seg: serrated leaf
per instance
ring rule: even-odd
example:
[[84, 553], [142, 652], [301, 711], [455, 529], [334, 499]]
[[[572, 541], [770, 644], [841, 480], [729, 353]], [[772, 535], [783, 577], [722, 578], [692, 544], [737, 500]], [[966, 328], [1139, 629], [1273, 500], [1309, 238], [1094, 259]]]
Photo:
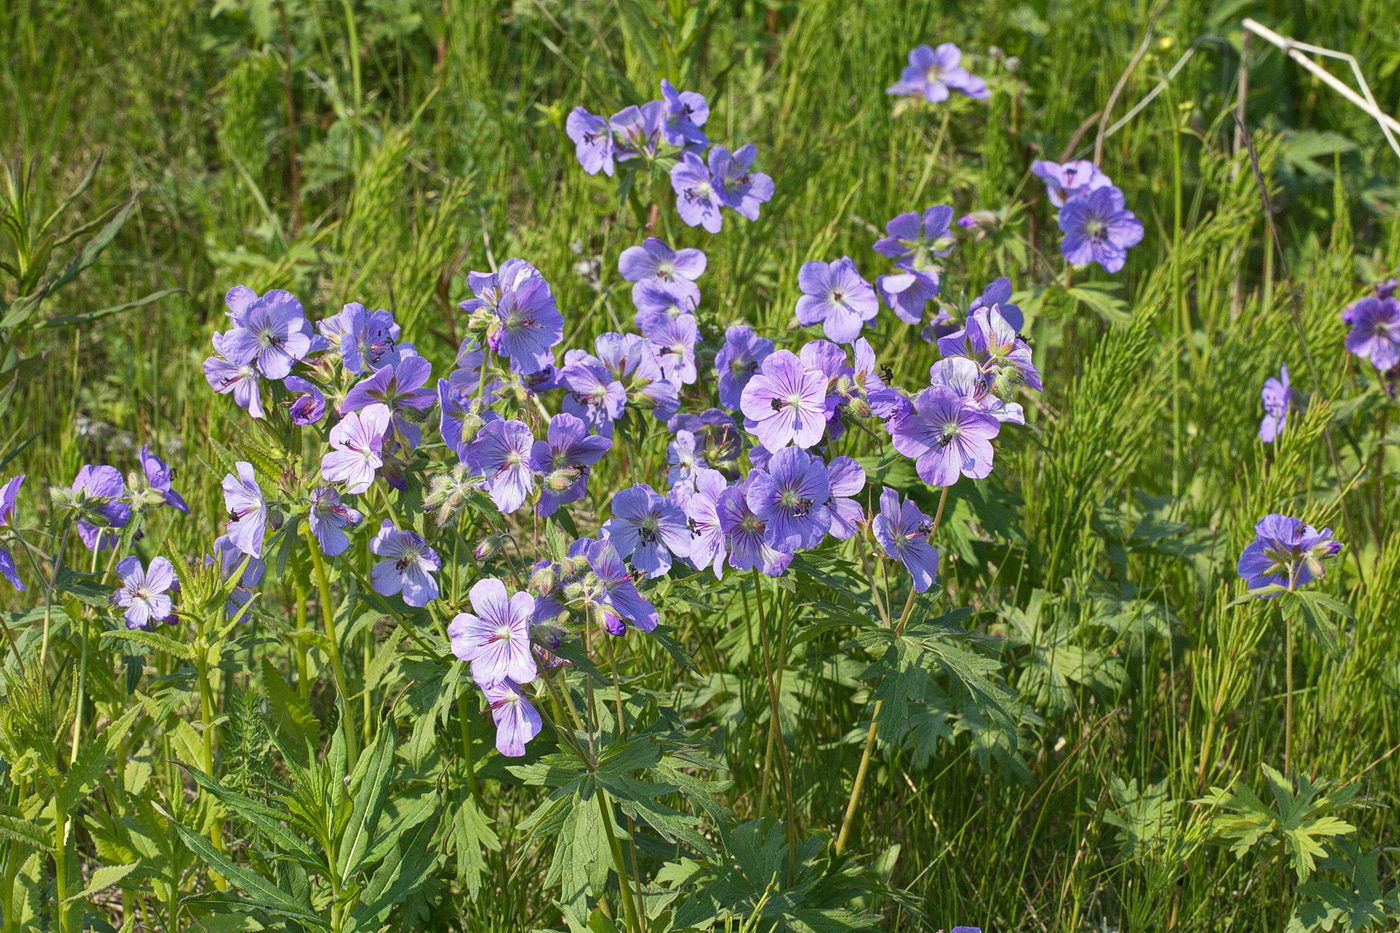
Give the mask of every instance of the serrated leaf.
[[52, 840], [33, 819], [27, 817], [16, 807], [5, 806], [0, 808], [0, 836], [18, 844], [28, 846], [43, 854], [52, 851]]
[[189, 645], [154, 631], [135, 629], [116, 629], [102, 632], [101, 638], [133, 642], [141, 644], [181, 660], [193, 662], [195, 658], [193, 649]]
[[100, 777], [107, 771], [115, 756], [115, 751], [143, 711], [140, 706], [133, 706], [122, 715], [98, 731], [92, 739], [83, 745], [76, 760], [65, 774], [57, 793], [59, 805], [63, 811], [71, 813]]
[[64, 904], [89, 897], [115, 885], [140, 866], [140, 862], [117, 865], [105, 865], [98, 868], [93, 871], [86, 886], [79, 892], [66, 898]]

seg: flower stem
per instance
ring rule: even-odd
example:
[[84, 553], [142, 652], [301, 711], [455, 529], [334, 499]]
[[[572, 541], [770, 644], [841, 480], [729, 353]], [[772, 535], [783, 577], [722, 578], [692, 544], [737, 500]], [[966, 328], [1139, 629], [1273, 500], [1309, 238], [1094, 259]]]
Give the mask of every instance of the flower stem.
[[1283, 761], [1285, 774], [1289, 774], [1291, 765], [1291, 749], [1293, 730], [1293, 698], [1294, 688], [1293, 665], [1294, 661], [1293, 628], [1288, 619], [1284, 617], [1285, 655], [1285, 704], [1284, 727], [1284, 754]]
[[[853, 825], [876, 740], [879, 715], [883, 705], [883, 700], [877, 700], [872, 711], [871, 720], [849, 798], [835, 844], [835, 852], [839, 855], [844, 852]], [[901, 635], [914, 607], [917, 593], [912, 586], [900, 616], [894, 626], [895, 635]], [[927, 539], [932, 541], [942, 520], [949, 494], [949, 487], [943, 487], [934, 519]]]
[[359, 747], [359, 738], [354, 721], [354, 712], [348, 688], [335, 622], [335, 611], [323, 557], [308, 524], [303, 524], [302, 528], [308, 550], [311, 557], [332, 668], [338, 695], [338, 705], [346, 738], [346, 748], [349, 767], [353, 769], [358, 759]]
[[755, 586], [759, 617], [760, 634], [770, 701], [770, 725], [767, 745], [765, 751], [760, 800], [765, 794], [768, 776], [776, 753], [784, 797], [785, 818], [789, 855], [789, 882], [793, 880], [796, 874], [797, 838], [796, 814], [792, 792], [790, 766], [782, 733], [780, 710], [780, 681], [774, 667], [773, 654], [770, 641], [768, 619], [762, 595], [762, 581], [756, 568], [752, 572]]
[[611, 808], [604, 790], [600, 786], [596, 791], [596, 799], [598, 803], [604, 828], [619, 879], [620, 892], [627, 928], [632, 933], [641, 933], [645, 929], [642, 925], [637, 911], [632, 884], [620, 844], [614, 831]]
[[69, 894], [69, 874], [67, 838], [68, 834], [68, 816], [61, 807], [59, 800], [59, 794], [55, 793], [52, 805], [54, 828], [55, 892], [56, 890], [55, 909], [58, 933], [69, 933], [73, 928], [71, 923], [72, 913], [75, 906], [67, 902]]

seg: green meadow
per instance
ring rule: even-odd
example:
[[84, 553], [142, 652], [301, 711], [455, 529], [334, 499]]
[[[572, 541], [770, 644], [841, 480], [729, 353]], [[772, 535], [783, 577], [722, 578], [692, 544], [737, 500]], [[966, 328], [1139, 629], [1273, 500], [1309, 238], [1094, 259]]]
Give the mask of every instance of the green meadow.
[[[957, 0], [212, 0], [6, 0], [0, 27], [0, 481], [24, 473], [17, 511], [0, 531], [27, 589], [0, 582], [0, 932], [26, 931], [831, 931], [853, 929], [1049, 933], [1378, 931], [1400, 929], [1400, 378], [1347, 351], [1344, 311], [1400, 266], [1400, 162], [1375, 119], [1240, 24], [1249, 16], [1286, 37], [1353, 55], [1381, 112], [1400, 112], [1400, 3], [1395, 0]], [[412, 462], [405, 491], [376, 482], [349, 551], [327, 568], [293, 521], [269, 527], [268, 575], [230, 626], [216, 574], [200, 569], [229, 518], [219, 483], [235, 461], [253, 461], [268, 492], [320, 463], [323, 431], [252, 419], [203, 374], [232, 286], [291, 291], [314, 322], [353, 302], [388, 310], [441, 377], [470, 331], [468, 274], [521, 256], [547, 276], [565, 323], [557, 354], [634, 325], [618, 254], [649, 236], [704, 250], [698, 379], [680, 395], [684, 412], [714, 406], [714, 351], [734, 323], [792, 348], [821, 333], [794, 320], [802, 263], [850, 256], [872, 282], [889, 264], [871, 249], [892, 217], [941, 203], [981, 218], [945, 260], [938, 301], [959, 316], [992, 279], [1010, 278], [1045, 391], [1020, 390], [1026, 423], [1000, 432], [992, 475], [934, 489], [892, 450], [881, 424], [853, 426], [833, 447], [863, 464], [875, 501], [886, 484], [937, 516], [938, 585], [923, 594], [862, 535], [799, 555], [783, 577], [682, 568], [640, 585], [661, 616], [660, 636], [588, 634], [537, 696], [547, 724], [522, 759], [497, 754], [488, 710], [445, 634], [478, 577], [510, 574], [518, 590], [561, 539], [597, 535], [613, 492], [642, 481], [666, 489], [666, 423], [632, 413], [565, 520], [498, 514], [480, 493], [444, 526], [422, 507], [443, 448]], [[654, 97], [663, 78], [709, 99], [709, 138], [733, 149], [752, 141], [776, 191], [752, 223], [730, 210], [718, 235], [682, 223], [665, 174], [640, 172], [626, 183], [582, 171], [563, 123], [576, 105], [606, 115]], [[1056, 215], [1031, 162], [1091, 158], [1110, 175], [1146, 231], [1119, 273], [1066, 265]], [[191, 513], [157, 508], [111, 550], [88, 552], [49, 487], [68, 487], [85, 463], [138, 472], [146, 443], [170, 465]], [[1302, 596], [1253, 598], [1235, 564], [1270, 512], [1329, 528], [1343, 548]], [[442, 599], [422, 610], [372, 592], [367, 544], [383, 517], [425, 534], [442, 557]], [[915, 45], [955, 42], [992, 95], [912, 107], [887, 94]], [[124, 555], [168, 556], [182, 576], [175, 624], [131, 635], [111, 597]], [[939, 351], [884, 307], [866, 330], [889, 380], [918, 391]], [[1260, 442], [1261, 387], [1286, 364], [1297, 395], [1279, 440]], [[1348, 63], [1312, 55], [1353, 86]]]

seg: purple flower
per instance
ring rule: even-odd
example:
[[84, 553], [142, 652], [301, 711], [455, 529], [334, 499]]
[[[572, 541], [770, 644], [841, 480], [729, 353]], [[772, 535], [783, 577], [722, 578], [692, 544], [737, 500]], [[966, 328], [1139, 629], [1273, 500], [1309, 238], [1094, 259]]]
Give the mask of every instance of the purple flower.
[[[9, 479], [0, 490], [0, 528], [8, 526], [16, 508], [18, 492], [26, 477], [21, 474]], [[20, 578], [13, 558], [8, 548], [0, 547], [0, 572], [17, 590], [22, 591], [26, 589]]]
[[935, 259], [946, 257], [956, 243], [950, 232], [954, 209], [946, 205], [935, 205], [925, 210], [922, 215], [914, 212], [901, 213], [886, 224], [887, 235], [874, 244], [875, 251], [893, 260], [899, 268], [909, 271], [925, 272], [932, 270], [935, 283], [939, 266]]
[[1024, 314], [1018, 306], [1011, 303], [1012, 287], [1010, 280], [1004, 276], [995, 280], [984, 289], [983, 293], [973, 298], [969, 305], [969, 313], [984, 308], [996, 307], [1013, 329], [1018, 332], [1024, 328]]
[[577, 159], [588, 174], [594, 175], [601, 171], [610, 178], [614, 172], [613, 143], [609, 122], [581, 107], [575, 107], [566, 118], [565, 127], [568, 137], [575, 143]]
[[858, 530], [858, 525], [865, 517], [863, 508], [855, 498], [865, 486], [866, 476], [864, 469], [852, 457], [840, 456], [833, 459], [826, 465], [832, 498], [829, 503], [831, 514], [830, 535], [843, 540], [853, 537]]
[[793, 444], [805, 448], [820, 442], [826, 428], [826, 379], [821, 373], [807, 370], [799, 358], [788, 350], [777, 350], [763, 359], [758, 373], [752, 377], [742, 391], [740, 408], [746, 417], [746, 429], [757, 436], [764, 447], [771, 451]]
[[724, 203], [722, 189], [701, 157], [695, 153], [687, 151], [671, 170], [670, 180], [677, 199], [677, 210], [683, 222], [690, 226], [700, 226], [711, 234], [719, 233], [722, 228], [721, 208]]
[[376, 471], [383, 465], [383, 442], [390, 423], [390, 410], [385, 404], [374, 403], [360, 411], [352, 411], [331, 429], [329, 439], [334, 449], [323, 456], [321, 466], [322, 478], [329, 482], [342, 482], [346, 484], [346, 491], [352, 494], [360, 494], [366, 491], [374, 481]]
[[703, 149], [708, 143], [708, 138], [700, 127], [708, 120], [709, 110], [706, 99], [696, 92], [679, 91], [665, 78], [660, 83], [665, 111], [665, 124], [663, 132], [666, 140], [670, 145], [680, 148], [695, 146]]
[[382, 309], [370, 311], [357, 301], [343, 306], [343, 310], [338, 314], [317, 323], [318, 330], [330, 342], [339, 347], [343, 364], [347, 372], [358, 375], [373, 373], [386, 366], [397, 365], [404, 357], [415, 354], [412, 344], [398, 343], [401, 330], [391, 312]]
[[844, 431], [844, 424], [840, 417], [840, 410], [849, 400], [841, 391], [840, 386], [849, 385], [854, 371], [848, 364], [846, 351], [836, 344], [826, 340], [818, 339], [810, 341], [803, 346], [799, 358], [802, 365], [807, 372], [820, 374], [824, 381], [826, 424], [828, 435], [832, 439], [837, 439]]
[[[1238, 562], [1238, 572], [1252, 590], [1270, 586], [1277, 586], [1293, 590], [1324, 574], [1323, 562], [1339, 553], [1341, 545], [1332, 538], [1330, 529], [1319, 530], [1296, 519], [1275, 513], [1267, 515], [1258, 522], [1255, 528], [1255, 538], [1244, 550]], [[1276, 592], [1257, 594], [1262, 598], [1271, 598]]]
[[787, 447], [773, 453], [765, 470], [752, 473], [745, 497], [757, 518], [766, 524], [766, 541], [777, 550], [788, 552], [815, 547], [831, 528], [830, 480], [825, 464], [818, 458], [798, 448]]
[[1144, 234], [1143, 226], [1132, 212], [1126, 209], [1123, 193], [1117, 187], [1105, 186], [1067, 201], [1061, 209], [1058, 220], [1065, 237], [1061, 247], [1065, 259], [1075, 265], [1097, 262], [1109, 273], [1120, 271], [1125, 262], [1127, 250], [1141, 241]]
[[880, 500], [880, 510], [873, 520], [873, 529], [876, 539], [889, 557], [897, 559], [904, 565], [913, 579], [915, 592], [926, 592], [935, 581], [939, 559], [938, 550], [928, 541], [931, 527], [929, 518], [910, 500], [902, 500], [896, 491], [884, 487]]
[[165, 557], [153, 557], [148, 569], [143, 567], [138, 557], [128, 556], [117, 564], [116, 569], [123, 585], [113, 593], [112, 599], [115, 605], [124, 609], [124, 617], [128, 629], [146, 629], [154, 622], [174, 623], [173, 602], [169, 591], [177, 586], [172, 565]]
[[483, 309], [493, 310], [496, 320], [488, 334], [488, 343], [493, 351], [509, 359], [513, 370], [525, 374], [534, 373], [554, 363], [551, 348], [563, 339], [563, 319], [548, 283], [538, 269], [522, 259], [508, 259], [495, 274], [471, 273], [468, 279], [476, 298], [461, 303], [462, 309], [471, 312]]
[[988, 375], [972, 360], [961, 356], [953, 356], [937, 362], [930, 367], [930, 385], [949, 387], [965, 400], [974, 404], [1003, 423], [1025, 424], [1024, 411], [1021, 405], [1000, 399], [991, 392]]
[[926, 304], [940, 292], [940, 282], [936, 271], [906, 271], [877, 277], [876, 288], [881, 297], [900, 319], [906, 323], [916, 325], [922, 322]]
[[653, 348], [643, 337], [635, 334], [604, 333], [597, 337], [595, 343], [598, 359], [624, 386], [628, 402], [645, 410], [650, 410], [660, 419], [669, 419], [679, 408], [678, 387], [665, 378]]
[[347, 525], [358, 525], [363, 517], [359, 511], [343, 504], [337, 491], [329, 485], [315, 488], [310, 494], [310, 508], [308, 512], [308, 525], [326, 556], [337, 557], [349, 547], [349, 538], [342, 529]]
[[935, 49], [927, 45], [920, 45], [908, 53], [908, 64], [902, 72], [901, 79], [887, 90], [887, 94], [903, 96], [921, 96], [931, 103], [940, 103], [949, 97], [950, 89], [957, 90], [971, 98], [982, 99], [990, 97], [985, 80], [972, 75], [960, 65], [961, 51], [954, 43], [942, 43]]
[[706, 466], [703, 456], [697, 450], [697, 438], [693, 432], [686, 430], [679, 430], [667, 448], [668, 474], [668, 481], [672, 486], [691, 485], [699, 469]]
[[454, 370], [447, 379], [438, 379], [439, 431], [448, 448], [455, 451], [461, 446], [465, 419], [470, 412], [473, 397], [480, 387], [479, 375], [464, 370]]
[[79, 471], [71, 488], [71, 493], [78, 517], [76, 522], [80, 538], [89, 550], [96, 551], [115, 546], [118, 540], [115, 530], [126, 526], [132, 515], [128, 505], [120, 500], [124, 492], [124, 480], [115, 467], [104, 465], [84, 465]]
[[258, 297], [250, 289], [240, 286], [230, 291], [226, 299], [236, 326], [223, 335], [223, 347], [215, 347], [232, 361], [251, 362], [265, 378], [280, 380], [288, 375], [294, 362], [304, 359], [312, 347], [312, 334], [301, 304], [294, 296], [278, 288]]
[[1352, 328], [1345, 340], [1347, 350], [1364, 359], [1368, 359], [1381, 371], [1389, 370], [1400, 364], [1400, 301], [1391, 295], [1383, 297], [1365, 297], [1351, 307], [1348, 322]]
[[339, 407], [342, 413], [354, 412], [378, 403], [386, 406], [393, 415], [394, 424], [412, 448], [421, 444], [421, 428], [408, 413], [426, 411], [436, 400], [436, 392], [425, 386], [431, 374], [431, 363], [421, 356], [409, 356], [392, 365], [383, 366], [371, 376], [355, 384]]
[[768, 543], [765, 524], [748, 504], [746, 483], [724, 490], [719, 497], [716, 511], [728, 551], [727, 559], [730, 566], [742, 570], [757, 568], [769, 576], [779, 576], [786, 570], [794, 554], [777, 550]]
[[696, 439], [696, 455], [707, 465], [729, 475], [737, 472], [738, 460], [744, 449], [743, 436], [734, 420], [728, 413], [716, 408], [710, 408], [699, 414], [687, 413], [677, 415], [668, 421], [667, 427], [673, 434], [683, 430], [692, 432]]
[[975, 361], [998, 395], [1006, 395], [1022, 383], [1038, 391], [1042, 390], [1041, 374], [1033, 364], [1031, 348], [1002, 315], [997, 307], [988, 308], [979, 308], [970, 315], [963, 328], [938, 340], [939, 351], [945, 357], [963, 356]]
[[689, 550], [690, 536], [685, 515], [678, 505], [663, 497], [646, 484], [636, 484], [615, 494], [611, 506], [613, 517], [602, 525], [602, 536], [611, 542], [621, 557], [630, 558], [633, 566], [653, 577], [663, 576], [670, 570], [673, 555], [684, 558]]
[[493, 501], [502, 513], [512, 513], [523, 505], [534, 486], [534, 475], [529, 465], [534, 439], [529, 427], [519, 420], [497, 420], [486, 425], [471, 443], [462, 448], [461, 457], [476, 474], [484, 478], [486, 487]]
[[621, 161], [639, 157], [650, 158], [656, 155], [666, 120], [663, 102], [654, 100], [639, 106], [634, 105], [625, 108], [612, 116], [610, 126], [613, 136], [614, 159]]
[[1279, 378], [1268, 378], [1265, 382], [1261, 394], [1265, 415], [1258, 430], [1261, 442], [1272, 443], [1283, 432], [1291, 405], [1295, 396], [1290, 384], [1287, 366], [1283, 364]]
[[635, 320], [641, 330], [645, 333], [649, 322], [655, 322], [658, 318], [675, 317], [694, 312], [699, 303], [699, 290], [693, 283], [679, 279], [673, 282], [665, 283], [655, 280], [642, 281], [635, 284], [632, 293], [633, 301], [638, 310]]
[[262, 492], [255, 479], [252, 465], [244, 460], [235, 463], [237, 474], [226, 474], [222, 482], [225, 504], [230, 520], [227, 532], [230, 542], [242, 552], [252, 557], [261, 557], [267, 518], [266, 503]]
[[587, 542], [582, 550], [589, 568], [598, 581], [599, 591], [596, 603], [603, 609], [604, 625], [612, 635], [619, 636], [625, 632], [624, 622], [630, 622], [641, 631], [652, 632], [660, 621], [654, 606], [639, 593], [613, 541], [605, 537], [600, 540]]
[[459, 658], [470, 663], [472, 679], [480, 686], [498, 684], [508, 680], [521, 684], [533, 681], [538, 673], [530, 642], [530, 620], [535, 610], [535, 598], [525, 591], [509, 596], [503, 582], [495, 578], [485, 578], [474, 584], [469, 595], [475, 614], [463, 612], [455, 616], [448, 628], [453, 653]]
[[260, 419], [264, 416], [259, 385], [259, 377], [250, 357], [237, 358], [229, 351], [224, 334], [215, 333], [211, 339], [217, 355], [205, 359], [203, 369], [209, 385], [219, 394], [232, 393], [236, 404], [248, 411], [251, 417]]
[[1069, 201], [1098, 189], [1111, 186], [1113, 182], [1093, 162], [1086, 160], [1073, 161], [1062, 164], [1044, 160], [1037, 160], [1032, 163], [1031, 172], [1045, 183], [1047, 194], [1053, 206], [1060, 207]]
[[622, 415], [627, 399], [626, 390], [603, 363], [592, 355], [580, 350], [569, 350], [565, 356], [565, 365], [559, 372], [559, 382], [567, 390], [562, 405], [564, 412], [577, 416], [590, 428], [607, 437], [612, 436], [612, 423]]
[[873, 288], [859, 273], [853, 261], [847, 256], [830, 263], [815, 261], [804, 263], [799, 273], [799, 285], [804, 294], [797, 300], [796, 313], [797, 321], [804, 326], [822, 323], [827, 338], [838, 343], [850, 343], [858, 337], [864, 325], [878, 314], [879, 302]]
[[628, 247], [620, 254], [618, 263], [619, 271], [625, 280], [638, 284], [651, 281], [667, 284], [694, 283], [706, 269], [706, 255], [699, 249], [688, 248], [673, 250], [662, 241], [654, 237], [648, 237], [641, 246]]
[[140, 452], [140, 461], [146, 482], [150, 489], [159, 494], [163, 502], [184, 513], [189, 514], [189, 508], [185, 500], [172, 487], [173, 473], [165, 462], [150, 450], [150, 444], [145, 444]]
[[694, 472], [693, 491], [682, 503], [691, 537], [688, 560], [698, 571], [712, 567], [717, 578], [721, 578], [726, 554], [726, 541], [718, 511], [720, 498], [729, 487], [725, 477], [716, 470], [700, 468]]
[[664, 380], [677, 385], [688, 385], [696, 382], [695, 345], [698, 340], [698, 325], [694, 315], [684, 314], [678, 317], [661, 316], [646, 319], [642, 331], [652, 348]]
[[993, 453], [990, 439], [999, 434], [1000, 422], [946, 386], [934, 386], [924, 390], [914, 398], [910, 412], [889, 421], [888, 425], [896, 450], [915, 460], [917, 473], [927, 484], [938, 486], [951, 486], [962, 476], [982, 479], [992, 471]]
[[242, 567], [242, 574], [231, 594], [227, 607], [228, 616], [232, 616], [253, 597], [250, 587], [256, 587], [261, 583], [267, 566], [263, 560], [247, 555], [235, 546], [226, 534], [215, 540], [214, 549], [219, 562], [223, 579], [228, 580]]
[[753, 144], [747, 144], [731, 154], [724, 146], [716, 145], [711, 148], [709, 154], [709, 167], [724, 204], [752, 222], [759, 218], [760, 205], [770, 200], [774, 192], [774, 184], [768, 175], [750, 171], [758, 151]]
[[774, 351], [773, 340], [757, 336], [749, 326], [741, 324], [728, 327], [725, 336], [725, 342], [716, 357], [715, 365], [719, 375], [719, 396], [721, 404], [732, 410], [740, 409], [743, 390], [766, 357]]
[[568, 413], [559, 413], [552, 418], [547, 429], [547, 440], [535, 441], [531, 449], [530, 468], [542, 476], [542, 490], [537, 513], [542, 517], [549, 517], [562, 505], [579, 500], [585, 495], [589, 470], [612, 448], [612, 442], [605, 437], [589, 434], [585, 422]]
[[405, 604], [421, 608], [438, 596], [438, 584], [432, 574], [441, 569], [440, 557], [420, 536], [411, 530], [399, 530], [386, 518], [370, 544], [370, 552], [385, 559], [375, 564], [371, 571], [371, 582], [376, 593], [387, 596], [401, 593]]
[[526, 746], [542, 729], [542, 720], [537, 710], [524, 696], [518, 685], [508, 679], [499, 683], [480, 686], [491, 709], [497, 731], [495, 744], [499, 753], [508, 757], [524, 756]]
[[290, 390], [298, 394], [289, 405], [289, 413], [293, 423], [299, 425], [309, 425], [317, 422], [325, 415], [326, 403], [324, 395], [316, 385], [299, 376], [288, 376], [283, 383]]

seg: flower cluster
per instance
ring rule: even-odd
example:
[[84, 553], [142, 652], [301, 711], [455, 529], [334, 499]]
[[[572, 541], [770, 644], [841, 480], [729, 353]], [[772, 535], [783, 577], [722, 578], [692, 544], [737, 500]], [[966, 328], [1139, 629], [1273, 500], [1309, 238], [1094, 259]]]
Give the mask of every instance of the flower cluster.
[[775, 188], [770, 176], [752, 170], [758, 150], [750, 143], [732, 152], [719, 143], [713, 146], [702, 128], [709, 118], [709, 105], [699, 93], [678, 90], [665, 78], [661, 82], [662, 98], [627, 107], [607, 119], [591, 113], [581, 106], [573, 109], [565, 121], [565, 131], [575, 145], [577, 158], [587, 173], [612, 176], [620, 164], [630, 168], [638, 164], [658, 167], [668, 173], [680, 217], [688, 226], [700, 226], [711, 234], [720, 232], [723, 224], [722, 208], [727, 208], [750, 220], [757, 220], [761, 205], [771, 199]]
[[[542, 728], [536, 683], [568, 663], [564, 643], [589, 626], [613, 636], [654, 631], [662, 621], [646, 590], [667, 575], [744, 571], [781, 576], [802, 553], [837, 541], [903, 565], [914, 592], [928, 592], [939, 573], [936, 524], [903, 490], [870, 486], [865, 466], [836, 447], [852, 428], [878, 440], [880, 426], [925, 482], [940, 487], [989, 475], [1002, 423], [1025, 423], [1017, 392], [1042, 387], [1007, 279], [998, 279], [973, 300], [959, 321], [945, 310], [925, 321], [954, 244], [952, 208], [943, 205], [894, 217], [875, 248], [894, 268], [870, 282], [850, 256], [806, 262], [798, 271], [797, 321], [823, 334], [807, 341], [763, 336], [742, 322], [711, 333], [700, 313], [706, 254], [648, 237], [616, 257], [634, 306], [633, 329], [598, 334], [589, 345], [563, 348], [564, 316], [542, 270], [514, 257], [488, 272], [470, 271], [457, 329], [463, 338], [445, 373], [405, 339], [392, 312], [353, 302], [316, 321], [289, 292], [234, 287], [226, 296], [229, 328], [215, 335], [203, 370], [214, 392], [231, 395], [279, 450], [311, 450], [306, 462], [240, 442], [221, 482], [226, 526], [206, 561], [223, 575], [230, 618], [249, 613], [271, 560], [313, 565], [325, 600], [326, 563], [358, 554], [378, 598], [430, 615], [453, 606], [448, 638], [493, 712], [500, 753], [519, 756]], [[663, 98], [602, 119], [576, 108], [567, 126], [586, 171], [606, 174], [661, 164], [687, 223], [718, 232], [724, 207], [753, 218], [773, 191], [771, 180], [752, 171], [754, 148], [709, 147], [705, 99], [662, 82]], [[162, 505], [187, 512], [166, 465], [147, 448], [129, 484], [113, 466], [86, 465], [70, 488], [53, 491], [86, 546], [96, 551], [136, 540], [134, 517]], [[121, 554], [112, 601], [132, 628], [174, 621], [179, 585], [169, 559]], [[915, 392], [900, 389], [864, 334], [884, 301], [907, 324], [925, 324], [942, 357]], [[985, 85], [958, 67], [955, 47], [916, 50], [921, 94], [931, 101], [950, 87], [985, 97]], [[624, 476], [650, 462], [638, 443], [664, 436], [665, 466], [589, 503], [592, 472], [605, 457], [618, 457]], [[11, 517], [19, 476], [2, 490], [0, 527]], [[19, 586], [9, 551], [0, 549], [0, 570]], [[535, 562], [522, 589], [516, 557]], [[460, 535], [485, 533], [476, 546], [460, 547]]]
[[1065, 236], [1061, 244], [1062, 253], [1069, 264], [1080, 265], [1096, 262], [1109, 273], [1120, 271], [1126, 260], [1127, 250], [1142, 240], [1145, 230], [1137, 217], [1126, 208], [1124, 194], [1097, 165], [1085, 159], [1062, 164], [1038, 159], [1032, 165], [1032, 172], [1044, 182], [1050, 202], [1059, 209], [1058, 223]]

